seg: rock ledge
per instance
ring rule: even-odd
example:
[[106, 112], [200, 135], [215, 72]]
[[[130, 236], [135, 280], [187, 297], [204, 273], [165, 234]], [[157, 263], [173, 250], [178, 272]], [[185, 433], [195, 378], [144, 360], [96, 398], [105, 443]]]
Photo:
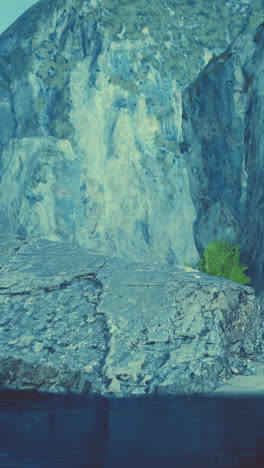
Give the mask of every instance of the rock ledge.
[[232, 368], [240, 374], [249, 372], [251, 361], [255, 354], [257, 332], [260, 326], [260, 310], [252, 288], [240, 285], [227, 280], [206, 275], [191, 268], [158, 264], [128, 263], [121, 259], [102, 255], [98, 252], [72, 248], [69, 244], [28, 237], [0, 235], [0, 297], [1, 305], [0, 328], [0, 385], [2, 389], [31, 390], [59, 393], [89, 393], [119, 397], [139, 395], [194, 393], [211, 391], [233, 375]]

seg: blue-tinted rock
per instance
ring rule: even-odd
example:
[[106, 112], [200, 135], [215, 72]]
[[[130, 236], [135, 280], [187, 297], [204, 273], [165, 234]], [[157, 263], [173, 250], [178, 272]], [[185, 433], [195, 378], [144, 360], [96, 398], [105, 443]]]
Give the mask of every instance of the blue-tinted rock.
[[0, 231], [35, 236], [57, 241], [66, 240], [72, 244], [135, 260], [154, 261], [174, 264], [195, 263], [199, 257], [193, 237], [193, 226], [196, 202], [191, 200], [186, 163], [187, 146], [182, 145], [182, 115], [181, 92], [216, 53], [223, 51], [244, 25], [248, 24], [251, 28], [258, 24], [262, 9], [262, 2], [219, 2], [184, 1], [176, 0], [169, 5], [158, 0], [134, 2], [119, 0], [86, 1], [82, 0], [40, 0], [0, 36]]
[[243, 373], [248, 369], [248, 356], [244, 350], [250, 350], [251, 358], [255, 357], [261, 312], [254, 295], [253, 289], [221, 278], [209, 276], [191, 268], [150, 263], [131, 263], [93, 251], [73, 248], [67, 242], [53, 242], [30, 237], [13, 237], [9, 235], [0, 235], [0, 386], [4, 389], [30, 389], [59, 393], [75, 392], [117, 396], [193, 393], [210, 392], [232, 375], [232, 367]]
[[262, 78], [264, 71], [263, 51], [264, 43], [264, 22], [254, 32], [247, 30], [237, 38], [223, 54], [212, 59], [198, 77], [183, 93], [184, 112], [183, 129], [184, 138], [188, 147], [185, 160], [188, 168], [191, 192], [197, 216], [194, 226], [194, 236], [196, 245], [201, 255], [206, 244], [218, 238], [241, 245], [242, 262], [248, 266], [247, 274], [251, 277], [258, 293], [263, 292], [264, 258], [264, 196], [263, 119], [264, 107], [263, 103], [264, 83]]

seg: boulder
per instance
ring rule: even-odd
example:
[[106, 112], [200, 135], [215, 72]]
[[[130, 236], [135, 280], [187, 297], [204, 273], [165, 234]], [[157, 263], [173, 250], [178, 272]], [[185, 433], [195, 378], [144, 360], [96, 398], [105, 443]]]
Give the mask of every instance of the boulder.
[[31, 237], [13, 236], [1, 234], [0, 241], [0, 389], [33, 390], [41, 392], [94, 394], [118, 397], [134, 396], [191, 394], [211, 391], [235, 373], [248, 373], [258, 345], [257, 334], [260, 324], [260, 310], [252, 288], [240, 285], [225, 279], [206, 275], [192, 268], [162, 264], [129, 262], [94, 251], [73, 247], [68, 242], [57, 242]]

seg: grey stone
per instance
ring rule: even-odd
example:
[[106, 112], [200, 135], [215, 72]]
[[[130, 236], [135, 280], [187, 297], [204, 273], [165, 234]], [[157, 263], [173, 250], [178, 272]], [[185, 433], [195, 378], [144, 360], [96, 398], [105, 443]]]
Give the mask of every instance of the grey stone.
[[[0, 36], [0, 232], [39, 237], [55, 241], [69, 241], [72, 245], [92, 249], [136, 261], [151, 261], [172, 264], [196, 263], [199, 256], [193, 235], [193, 224], [197, 217], [196, 202], [191, 199], [186, 161], [187, 157], [182, 134], [182, 91], [196, 76], [214, 55], [221, 53], [246, 24], [252, 29], [259, 24], [263, 8], [262, 1], [230, 1], [173, 0], [169, 6], [166, 2], [143, 0], [139, 3], [126, 0], [41, 0], [34, 5]], [[236, 238], [238, 223], [228, 204], [218, 212], [213, 207], [209, 223], [216, 223], [224, 210], [225, 229], [231, 239]], [[199, 229], [206, 243], [212, 229], [198, 212]]]
[[238, 221], [232, 214], [225, 202], [219, 201], [208, 208], [204, 215], [197, 217], [193, 225], [193, 230], [195, 234], [196, 245], [200, 253], [203, 252], [209, 243], [213, 240], [221, 238], [233, 245], [238, 240], [240, 233], [240, 226]]
[[255, 350], [253, 345], [252, 345], [251, 341], [245, 340], [244, 345], [243, 343], [243, 347], [245, 354], [249, 356], [254, 354]]
[[[182, 266], [186, 262], [195, 264], [207, 243], [218, 237], [240, 244], [258, 295], [263, 291], [263, 163], [262, 152], [263, 24], [254, 31], [263, 18], [263, 1], [202, 2], [195, 0], [164, 2], [142, 0], [139, 7], [126, 0], [40, 0], [0, 36], [0, 289], [1, 305], [0, 328], [0, 383], [5, 388], [58, 392], [96, 393], [114, 396], [208, 392], [232, 376], [232, 367], [241, 374], [252, 371], [249, 359], [263, 352], [263, 315], [253, 289]], [[243, 28], [241, 35], [225, 49]]]
[[211, 60], [195, 80], [183, 93], [184, 118], [183, 123], [183, 136], [186, 146], [186, 159], [191, 193], [197, 216], [194, 226], [194, 235], [196, 247], [201, 255], [206, 243], [219, 238], [240, 245], [242, 262], [248, 267], [246, 274], [251, 278], [258, 296], [263, 294], [264, 257], [264, 194], [263, 177], [264, 173], [262, 116], [264, 111], [263, 101], [264, 83], [263, 79], [264, 68], [263, 55], [264, 33], [264, 22], [255, 30], [245, 29], [231, 44], [225, 52]]
[[[240, 373], [247, 372], [248, 360], [244, 353], [245, 346], [253, 351], [260, 320], [260, 312], [252, 288], [240, 285], [225, 279], [209, 276], [191, 268], [153, 263], [132, 263], [94, 251], [73, 247], [68, 242], [54, 242], [33, 237], [12, 236], [1, 234], [0, 239], [0, 384], [2, 389], [22, 389], [60, 393], [90, 393], [120, 397], [136, 395], [174, 395], [182, 393], [197, 393], [211, 391], [231, 375], [234, 368], [240, 369]], [[229, 306], [230, 298], [236, 299], [236, 308]]]

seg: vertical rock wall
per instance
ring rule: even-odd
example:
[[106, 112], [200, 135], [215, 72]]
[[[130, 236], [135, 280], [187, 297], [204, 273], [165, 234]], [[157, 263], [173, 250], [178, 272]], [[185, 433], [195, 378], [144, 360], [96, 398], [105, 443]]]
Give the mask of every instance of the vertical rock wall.
[[[262, 2], [223, 2], [220, 8], [216, 1], [209, 4], [196, 0], [164, 2], [160, 0], [134, 2], [110, 0], [40, 0], [0, 37], [0, 231], [42, 237], [51, 240], [67, 240], [73, 244], [136, 260], [167, 262], [171, 264], [197, 261], [198, 255], [193, 236], [193, 224], [197, 216], [197, 201], [191, 199], [186, 162], [186, 147], [182, 137], [182, 111], [181, 92], [214, 55], [221, 52], [245, 24], [251, 27], [260, 22]], [[191, 181], [194, 189], [199, 180]], [[208, 184], [214, 184], [214, 173]], [[240, 198], [239, 190], [234, 199]], [[238, 162], [235, 171], [240, 170]]]
[[264, 24], [261, 24], [254, 32], [246, 31], [237, 38], [225, 53], [213, 59], [183, 94], [184, 112], [183, 128], [185, 144], [189, 147], [186, 156], [191, 192], [197, 215], [197, 219], [194, 224], [194, 235], [197, 248], [200, 253], [207, 243], [219, 237], [240, 244], [243, 258], [248, 267], [258, 292], [263, 288], [263, 235], [264, 231], [263, 220], [264, 194], [263, 177], [264, 173], [263, 136], [264, 108], [263, 104], [264, 84], [263, 78], [264, 70], [263, 52], [264, 48]]

